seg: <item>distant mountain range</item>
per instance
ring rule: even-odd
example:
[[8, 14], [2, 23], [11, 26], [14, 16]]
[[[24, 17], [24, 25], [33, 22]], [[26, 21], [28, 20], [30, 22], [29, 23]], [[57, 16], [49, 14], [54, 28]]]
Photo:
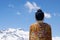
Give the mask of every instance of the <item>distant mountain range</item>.
[[[29, 32], [27, 31], [22, 30], [21, 28], [17, 29], [11, 28], [6, 29], [8, 30], [0, 30], [0, 40], [29, 40]], [[60, 40], [60, 37], [52, 37], [52, 40]]]
[[30, 32], [24, 31], [21, 29], [16, 29], [10, 28], [6, 30], [0, 30], [0, 40], [28, 40], [29, 38], [28, 39], [29, 33]]

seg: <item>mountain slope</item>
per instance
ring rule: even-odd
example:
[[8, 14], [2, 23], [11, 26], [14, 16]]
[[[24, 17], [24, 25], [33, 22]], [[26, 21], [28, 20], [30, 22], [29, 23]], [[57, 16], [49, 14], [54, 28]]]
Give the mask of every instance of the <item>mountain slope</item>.
[[0, 31], [0, 40], [28, 40], [29, 38], [28, 39], [29, 34], [28, 36], [29, 32], [25, 31], [24, 31], [21, 29], [15, 29], [9, 28], [9, 29], [2, 31]]

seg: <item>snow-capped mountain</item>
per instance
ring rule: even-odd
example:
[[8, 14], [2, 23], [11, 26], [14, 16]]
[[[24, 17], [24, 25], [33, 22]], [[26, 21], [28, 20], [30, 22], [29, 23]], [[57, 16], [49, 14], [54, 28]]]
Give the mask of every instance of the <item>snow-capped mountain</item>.
[[18, 29], [8, 28], [10, 29], [0, 31], [0, 40], [28, 40], [29, 39], [28, 35], [29, 37], [29, 32], [25, 31], [21, 30], [23, 29]]
[[[6, 30], [0, 30], [0, 40], [29, 40], [29, 32], [27, 31], [25, 31], [20, 28], [18, 29], [10, 28]], [[60, 40], [60, 37], [52, 37], [52, 40]]]

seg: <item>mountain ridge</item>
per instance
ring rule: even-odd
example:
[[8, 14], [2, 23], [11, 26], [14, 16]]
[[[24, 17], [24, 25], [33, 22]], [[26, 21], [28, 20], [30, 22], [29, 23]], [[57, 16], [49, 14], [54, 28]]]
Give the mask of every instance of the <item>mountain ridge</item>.
[[8, 30], [1, 30], [0, 33], [0, 40], [28, 40], [28, 36], [30, 36], [28, 34], [30, 33], [21, 29], [22, 28], [17, 29], [11, 28], [6, 29]]

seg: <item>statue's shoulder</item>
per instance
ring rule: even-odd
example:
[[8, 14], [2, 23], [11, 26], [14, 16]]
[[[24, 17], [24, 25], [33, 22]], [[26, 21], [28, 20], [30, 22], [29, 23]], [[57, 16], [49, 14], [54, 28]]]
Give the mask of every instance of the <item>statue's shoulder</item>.
[[47, 23], [43, 23], [46, 27], [47, 28], [51, 29], [51, 25]]
[[30, 25], [32, 26], [37, 25], [37, 23], [33, 23], [33, 24]]
[[37, 26], [37, 23], [34, 23], [30, 25], [30, 28], [33, 28]]

